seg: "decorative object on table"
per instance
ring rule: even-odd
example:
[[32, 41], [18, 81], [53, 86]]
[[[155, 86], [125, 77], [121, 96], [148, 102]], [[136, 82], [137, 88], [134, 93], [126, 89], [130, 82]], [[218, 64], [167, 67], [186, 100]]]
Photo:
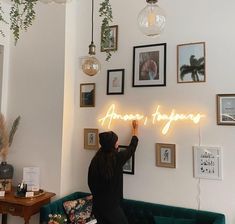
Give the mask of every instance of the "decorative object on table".
[[177, 82], [180, 83], [187, 83], [204, 82], [206, 81], [206, 77], [205, 56], [205, 42], [197, 42], [195, 43], [190, 43], [177, 45]]
[[160, 44], [145, 45], [139, 46], [134, 46], [133, 49], [133, 87], [156, 86], [166, 86], [166, 43], [162, 43]]
[[[124, 164], [123, 169], [123, 173], [127, 174], [131, 174], [134, 175], [135, 159], [135, 154], [133, 154], [133, 156]], [[126, 150], [128, 146], [123, 145], [119, 145], [118, 150], [121, 151]]]
[[16, 195], [19, 197], [25, 197], [27, 190], [27, 184], [26, 184], [22, 181], [21, 183], [17, 185]]
[[193, 147], [194, 155], [194, 177], [197, 178], [202, 178], [211, 179], [222, 180], [222, 152], [220, 147], [200, 146], [195, 146]]
[[176, 168], [176, 159], [175, 144], [157, 143], [156, 146], [156, 166], [170, 168]]
[[164, 10], [159, 7], [156, 3], [159, 1], [157, 0], [146, 0], [147, 4], [147, 6], [143, 9], [140, 12], [138, 16], [138, 23], [140, 31], [145, 35], [148, 36], [152, 37], [160, 35], [164, 29], [165, 28], [166, 18]]
[[85, 128], [84, 131], [84, 149], [91, 149], [98, 150], [99, 148], [99, 136], [98, 138], [99, 133], [98, 129], [89, 128]]
[[49, 219], [48, 224], [67, 224], [67, 217], [63, 215], [63, 216], [59, 214], [49, 214]]
[[124, 78], [125, 70], [123, 69], [114, 69], [110, 70], [107, 70], [107, 95], [113, 95], [124, 94]]
[[[2, 184], [2, 188], [4, 186], [7, 188], [4, 190], [9, 191], [9, 188], [11, 188], [11, 180], [13, 177], [14, 169], [12, 165], [7, 163], [7, 156], [9, 151], [9, 147], [12, 145], [13, 139], [19, 124], [20, 120], [20, 116], [17, 117], [14, 121], [10, 131], [8, 135], [8, 132], [6, 127], [5, 120], [3, 114], [1, 114], [0, 117], [0, 156], [2, 157], [2, 161], [0, 165], [0, 179]], [[3, 184], [3, 183], [7, 183], [8, 184]]]
[[89, 53], [88, 51], [89, 56], [82, 58], [82, 69], [85, 74], [91, 76], [93, 76], [100, 72], [101, 66], [99, 60], [94, 56], [96, 53], [96, 47], [93, 40], [93, 34], [94, 18], [93, 20], [94, 12], [94, 0], [90, 0], [92, 1], [92, 16], [91, 20], [92, 24], [91, 38], [91, 42], [89, 46]]
[[39, 191], [40, 187], [40, 167], [24, 167], [23, 170], [23, 180], [27, 185], [27, 191], [31, 191], [35, 192]]
[[0, 191], [10, 192], [12, 188], [12, 178], [10, 179], [0, 179]]
[[103, 44], [102, 41], [102, 39], [104, 35], [104, 30], [101, 30], [101, 52], [113, 51], [117, 51], [118, 47], [118, 25], [112, 25], [114, 26], [109, 26], [110, 31], [109, 36], [109, 37], [106, 43]]
[[95, 83], [83, 83], [81, 84], [80, 85], [80, 107], [95, 107]]
[[216, 95], [217, 113], [217, 124], [220, 125], [235, 125], [235, 94], [218, 94]]

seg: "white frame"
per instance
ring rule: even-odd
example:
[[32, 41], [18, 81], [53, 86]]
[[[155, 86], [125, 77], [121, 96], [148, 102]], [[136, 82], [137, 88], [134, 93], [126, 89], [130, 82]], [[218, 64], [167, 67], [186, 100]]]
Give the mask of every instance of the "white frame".
[[202, 146], [195, 146], [193, 147], [194, 159], [194, 177], [197, 178], [201, 178], [218, 180], [222, 180], [222, 151], [220, 147]]

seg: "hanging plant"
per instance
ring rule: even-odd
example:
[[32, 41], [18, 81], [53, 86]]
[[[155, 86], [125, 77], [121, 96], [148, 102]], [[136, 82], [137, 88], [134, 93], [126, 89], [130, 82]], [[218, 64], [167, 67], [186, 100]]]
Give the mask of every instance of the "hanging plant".
[[[107, 46], [110, 40], [110, 34], [111, 30], [109, 25], [110, 21], [111, 23], [113, 18], [112, 13], [112, 8], [110, 3], [109, 0], [105, 0], [99, 5], [101, 6], [99, 10], [99, 16], [103, 18], [102, 20], [101, 31], [101, 48], [105, 48], [105, 46]], [[107, 60], [108, 62], [112, 55], [110, 50], [106, 50], [106, 62]]]
[[[1, 2], [0, 3], [0, 23], [4, 23], [7, 24], [7, 22], [4, 18], [3, 15], [4, 13], [2, 9]], [[5, 37], [5, 35], [3, 31], [4, 30], [0, 30], [0, 34], [4, 37]]]

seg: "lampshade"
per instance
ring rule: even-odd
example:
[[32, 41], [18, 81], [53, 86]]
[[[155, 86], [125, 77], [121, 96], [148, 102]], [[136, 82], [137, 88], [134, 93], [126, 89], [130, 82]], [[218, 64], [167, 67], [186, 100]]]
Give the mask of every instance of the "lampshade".
[[89, 56], [83, 58], [82, 63], [82, 69], [84, 73], [90, 76], [93, 76], [100, 72], [101, 66], [100, 62], [99, 61], [94, 55], [96, 54], [95, 52], [96, 48], [93, 41], [93, 20], [94, 4], [94, 0], [92, 0], [92, 17], [91, 21], [92, 21], [91, 43], [89, 46]]
[[138, 22], [139, 28], [142, 33], [147, 36], [156, 36], [160, 34], [163, 30], [165, 26], [166, 19], [164, 11], [156, 4], [157, 2], [157, 0], [146, 0], [147, 4], [147, 6], [142, 10], [140, 12], [138, 16]]

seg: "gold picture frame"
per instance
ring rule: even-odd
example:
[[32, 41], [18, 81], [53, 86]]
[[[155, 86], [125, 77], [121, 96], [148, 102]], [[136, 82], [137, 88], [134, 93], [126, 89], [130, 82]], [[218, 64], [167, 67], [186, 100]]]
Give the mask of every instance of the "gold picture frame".
[[[112, 51], [117, 51], [118, 47], [118, 25], [112, 25], [114, 26], [109, 26], [110, 30], [110, 35], [109, 40], [107, 44], [107, 46], [102, 46], [101, 44], [101, 52]], [[102, 41], [103, 31], [103, 30], [101, 30], [101, 39]]]
[[95, 107], [95, 94], [96, 88], [95, 83], [83, 83], [81, 84], [80, 85], [80, 107]]
[[157, 143], [156, 146], [156, 166], [170, 168], [176, 168], [176, 155], [175, 144]]
[[90, 128], [85, 128], [84, 131], [84, 149], [90, 149], [95, 150], [99, 149], [99, 133], [98, 129]]

